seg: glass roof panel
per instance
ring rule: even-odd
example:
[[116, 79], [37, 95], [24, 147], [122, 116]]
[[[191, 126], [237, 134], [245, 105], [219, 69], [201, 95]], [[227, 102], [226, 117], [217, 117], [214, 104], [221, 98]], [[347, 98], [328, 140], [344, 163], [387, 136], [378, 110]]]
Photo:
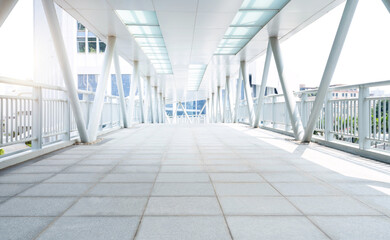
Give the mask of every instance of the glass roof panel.
[[260, 10], [258, 11], [240, 11], [238, 12], [233, 20], [232, 25], [239, 26], [237, 25], [252, 26], [264, 26], [277, 12], [277, 10], [264, 11]]
[[160, 28], [157, 26], [139, 26], [129, 25], [131, 26], [127, 26], [131, 34], [135, 37], [162, 37], [162, 34]]
[[156, 69], [156, 72], [159, 74], [172, 74], [172, 69]]
[[253, 37], [260, 29], [260, 27], [229, 27], [225, 34], [224, 38], [245, 38], [249, 39]]
[[127, 10], [118, 10], [116, 11], [121, 19], [122, 19], [123, 23], [130, 25], [159, 25], [157, 17], [155, 12], [153, 11], [147, 11]]
[[222, 39], [218, 47], [220, 48], [227, 47], [240, 48], [247, 44], [247, 42], [250, 40], [248, 39]]
[[170, 63], [169, 59], [152, 59], [150, 60], [152, 64], [170, 64]]
[[144, 46], [146, 47], [141, 47], [141, 48], [144, 52], [145, 53], [167, 53], [167, 51], [165, 47], [152, 47]]
[[240, 50], [242, 48], [217, 48], [217, 49], [215, 53], [216, 54], [227, 54], [231, 55], [229, 54], [233, 55], [237, 54]]
[[135, 38], [136, 42], [141, 46], [165, 46], [165, 44], [163, 38]]
[[243, 9], [277, 9], [279, 10], [285, 6], [290, 0], [244, 0], [244, 1], [241, 7]]
[[162, 53], [146, 53], [146, 55], [147, 55], [149, 59], [154, 60], [169, 60], [168, 54], [164, 53], [166, 54]]

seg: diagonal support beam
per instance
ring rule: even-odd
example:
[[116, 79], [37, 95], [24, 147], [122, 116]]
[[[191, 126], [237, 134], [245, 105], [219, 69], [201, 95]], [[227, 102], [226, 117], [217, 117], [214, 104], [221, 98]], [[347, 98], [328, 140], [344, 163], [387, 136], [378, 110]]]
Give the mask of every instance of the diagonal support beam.
[[251, 90], [248, 77], [247, 72], [246, 62], [241, 60], [240, 69], [241, 76], [244, 82], [244, 88], [245, 96], [247, 103], [247, 105], [249, 116], [248, 115], [249, 120], [249, 124], [252, 125], [254, 120], [254, 113], [253, 100], [251, 92]]
[[116, 75], [116, 79], [119, 96], [121, 110], [122, 112], [122, 117], [123, 123], [124, 128], [128, 128], [129, 126], [127, 117], [127, 113], [125, 99], [123, 85], [122, 76], [120, 68], [119, 59], [117, 52], [115, 50], [114, 57], [114, 63]]
[[240, 103], [241, 95], [240, 97], [241, 93], [242, 82], [240, 78], [237, 79], [236, 88], [236, 98], [234, 110], [234, 114], [233, 123], [237, 123], [238, 121], [238, 112]]
[[315, 125], [321, 111], [326, 96], [327, 90], [331, 82], [334, 73], [346, 39], [358, 2], [358, 0], [347, 0], [344, 10], [333, 44], [326, 66], [323, 75], [311, 112], [308, 122], [306, 127], [305, 134], [302, 140], [303, 142], [307, 142], [311, 141], [312, 136]]
[[140, 111], [141, 123], [145, 123], [145, 114], [144, 109], [143, 96], [143, 92], [140, 75], [139, 73], [139, 69], [138, 62], [136, 61], [134, 61], [134, 79], [137, 83], [139, 97]]
[[5, 21], [9, 15], [10, 13], [13, 9], [18, 1], [19, 0], [1, 0], [0, 3], [0, 28]]
[[154, 115], [153, 108], [154, 108], [152, 92], [151, 77], [149, 76], [146, 77], [147, 83], [147, 91], [149, 99], [148, 102], [149, 100], [149, 109], [150, 121], [151, 123], [155, 123], [154, 119]]
[[298, 140], [302, 139], [304, 134], [304, 130], [300, 116], [299, 110], [293, 95], [292, 91], [288, 87], [284, 71], [284, 66], [281, 53], [279, 42], [276, 37], [272, 37], [268, 40], [270, 41], [272, 50], [274, 55], [274, 59], [277, 67], [279, 77], [283, 92], [283, 94], [291, 122], [292, 128], [294, 133], [294, 137]]
[[270, 41], [269, 41], [266, 54], [263, 73], [262, 80], [258, 97], [258, 103], [257, 108], [256, 115], [253, 127], [255, 128], [259, 127], [260, 121], [262, 118], [264, 103], [264, 99], [267, 82], [269, 73], [271, 59], [272, 57], [272, 49]]
[[109, 78], [109, 73], [115, 49], [115, 45], [116, 39], [113, 35], [108, 37], [107, 46], [105, 52], [102, 69], [98, 83], [92, 108], [91, 115], [88, 125], [88, 135], [90, 141], [96, 141], [97, 135], [100, 119], [101, 121], [101, 116], [104, 104], [105, 93], [107, 86]]
[[224, 109], [223, 122], [226, 123], [228, 119], [232, 120], [232, 109], [230, 97], [230, 76], [226, 76], [225, 91], [225, 96]]
[[389, 12], [390, 14], [390, 0], [382, 0], [383, 3]]
[[192, 122], [188, 115], [186, 110], [180, 101], [179, 103], [182, 108], [185, 115], [189, 122], [190, 123], [192, 124]]
[[48, 24], [53, 41], [56, 53], [60, 67], [65, 83], [67, 90], [67, 94], [69, 98], [75, 120], [80, 137], [81, 142], [89, 142], [89, 139], [86, 126], [78, 97], [77, 90], [71, 69], [64, 42], [56, 11], [54, 5], [53, 0], [42, 0], [42, 3]]
[[128, 108], [129, 114], [129, 122], [131, 125], [134, 119], [135, 113], [135, 95], [137, 87], [137, 81], [135, 81], [134, 74], [135, 71], [134, 66], [136, 65], [136, 61], [134, 61], [133, 64], [133, 74], [130, 81], [130, 85], [129, 102], [129, 110]]

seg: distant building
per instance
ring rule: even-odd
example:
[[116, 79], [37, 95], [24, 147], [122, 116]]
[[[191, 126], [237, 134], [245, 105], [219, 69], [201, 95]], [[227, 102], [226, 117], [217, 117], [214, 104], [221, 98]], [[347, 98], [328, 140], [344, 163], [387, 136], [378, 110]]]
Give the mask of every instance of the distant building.
[[[333, 99], [338, 99], [357, 98], [358, 96], [359, 90], [356, 88], [353, 88], [349, 89], [342, 89], [338, 90], [338, 89], [332, 91], [332, 95]], [[301, 84], [299, 85], [300, 91], [312, 90], [316, 90], [319, 88], [317, 87], [308, 87], [304, 84]], [[346, 86], [343, 84], [333, 84], [335, 85], [330, 85], [330, 89], [332, 87]], [[313, 95], [312, 97], [314, 97]]]

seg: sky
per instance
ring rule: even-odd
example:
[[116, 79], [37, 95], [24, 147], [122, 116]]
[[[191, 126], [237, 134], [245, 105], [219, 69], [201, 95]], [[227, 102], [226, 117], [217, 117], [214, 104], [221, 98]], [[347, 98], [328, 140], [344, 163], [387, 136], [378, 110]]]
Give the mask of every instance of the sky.
[[[331, 84], [352, 84], [386, 80], [390, 80], [390, 14], [384, 6], [381, 0], [360, 0], [333, 79]], [[304, 84], [315, 87], [319, 85], [344, 6], [342, 4], [292, 37], [281, 43], [281, 47], [286, 71], [286, 76], [292, 90], [298, 90], [299, 84]], [[33, 0], [20, 0], [0, 30], [0, 75], [22, 79], [33, 79]], [[279, 86], [276, 68], [272, 60], [269, 81], [269, 85]], [[264, 56], [256, 60], [257, 78], [261, 80]]]

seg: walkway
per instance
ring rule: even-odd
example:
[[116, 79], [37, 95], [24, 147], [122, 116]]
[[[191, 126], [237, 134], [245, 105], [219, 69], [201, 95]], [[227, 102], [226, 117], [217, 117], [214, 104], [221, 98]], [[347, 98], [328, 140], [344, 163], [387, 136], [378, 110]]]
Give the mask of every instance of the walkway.
[[89, 146], [74, 146], [0, 172], [0, 239], [143, 239], [198, 239], [202, 240], [229, 239], [352, 239], [390, 239], [390, 166], [317, 145], [298, 145], [285, 136], [258, 129], [251, 129], [241, 125], [153, 125], [131, 129], [125, 129], [106, 136], [101, 143]]

